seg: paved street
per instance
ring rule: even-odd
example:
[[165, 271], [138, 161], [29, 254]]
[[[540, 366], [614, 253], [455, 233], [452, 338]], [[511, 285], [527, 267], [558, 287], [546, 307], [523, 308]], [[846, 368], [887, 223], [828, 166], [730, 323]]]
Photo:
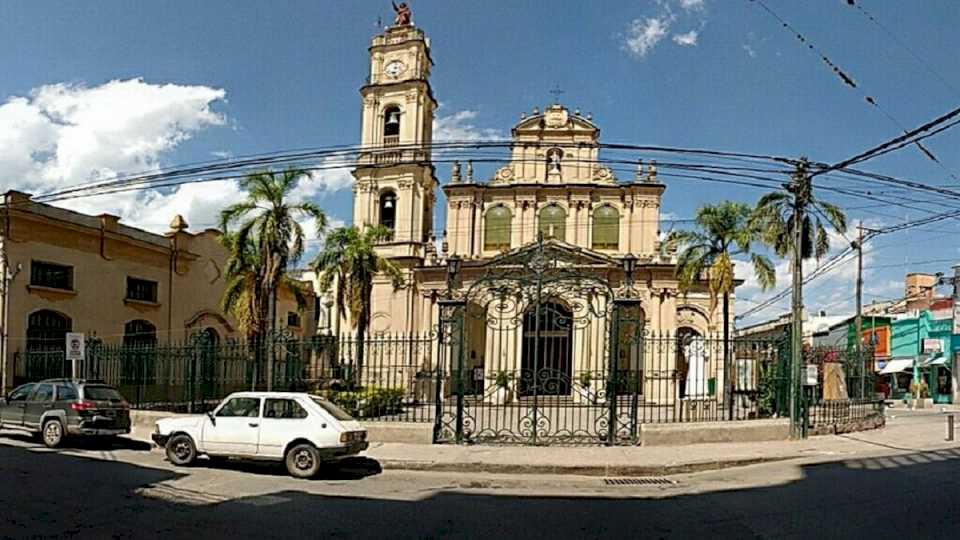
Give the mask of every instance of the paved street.
[[[376, 460], [356, 459], [309, 482], [290, 479], [278, 465], [235, 463], [176, 468], [165, 462], [160, 451], [133, 440], [114, 445], [88, 444], [51, 452], [28, 437], [3, 431], [0, 435], [0, 538], [281, 538], [299, 535], [306, 538], [488, 538], [503, 537], [580, 538], [608, 537], [612, 534], [634, 537], [809, 538], [813, 530], [820, 537], [917, 538], [954, 534], [960, 524], [960, 446], [924, 452], [920, 448], [873, 443], [876, 452], [816, 457], [672, 477], [669, 485], [606, 485], [603, 478], [582, 476], [512, 475], [381, 471]], [[940, 434], [942, 418], [931, 413], [892, 419], [889, 434], [912, 433], [925, 425], [926, 434]]]

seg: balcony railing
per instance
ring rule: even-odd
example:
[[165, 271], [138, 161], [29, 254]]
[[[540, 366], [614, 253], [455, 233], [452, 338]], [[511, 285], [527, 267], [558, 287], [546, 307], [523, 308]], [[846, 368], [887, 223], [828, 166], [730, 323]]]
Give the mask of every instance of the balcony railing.
[[389, 136], [384, 136], [383, 141], [383, 147], [390, 147], [399, 145], [400, 140], [399, 135], [387, 135]]

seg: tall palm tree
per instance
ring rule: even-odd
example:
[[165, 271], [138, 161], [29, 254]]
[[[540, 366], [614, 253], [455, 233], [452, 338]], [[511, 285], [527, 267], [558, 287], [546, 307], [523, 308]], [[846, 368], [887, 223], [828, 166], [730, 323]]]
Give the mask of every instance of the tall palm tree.
[[775, 268], [767, 256], [751, 251], [752, 244], [759, 239], [758, 230], [750, 225], [751, 207], [741, 202], [723, 201], [715, 205], [706, 205], [699, 208], [694, 219], [698, 230], [671, 232], [662, 244], [661, 250], [667, 253], [678, 251], [676, 274], [681, 292], [687, 292], [703, 281], [707, 281], [710, 298], [710, 313], [714, 312], [719, 297], [722, 296], [724, 363], [728, 405], [732, 407], [732, 375], [729, 351], [729, 330], [730, 324], [729, 299], [735, 288], [733, 257], [748, 255], [761, 289], [766, 290], [775, 285]]
[[[227, 277], [233, 287], [228, 286], [223, 300], [237, 306], [243, 305], [253, 338], [257, 341], [276, 326], [277, 290], [285, 280], [288, 265], [295, 264], [304, 254], [305, 234], [299, 220], [305, 219], [312, 220], [318, 233], [326, 228], [327, 217], [319, 207], [307, 201], [292, 204], [288, 199], [300, 180], [308, 176], [304, 170], [288, 169], [282, 172], [266, 171], [251, 174], [240, 180], [240, 187], [247, 192], [246, 200], [227, 207], [220, 214], [220, 227], [224, 234], [224, 245], [230, 250]], [[267, 388], [272, 390], [273, 376], [273, 364], [267, 363]], [[244, 295], [236, 296], [242, 282]], [[296, 295], [300, 287], [294, 287], [289, 290]]]
[[324, 246], [311, 265], [319, 277], [319, 289], [324, 292], [335, 286], [335, 299], [339, 317], [344, 317], [349, 309], [350, 319], [356, 331], [357, 341], [357, 357], [354, 382], [359, 383], [364, 357], [364, 341], [371, 318], [371, 299], [374, 277], [381, 273], [390, 279], [395, 289], [401, 287], [404, 282], [402, 271], [395, 263], [380, 256], [375, 249], [376, 244], [391, 238], [393, 231], [381, 225], [361, 229], [354, 227], [344, 227], [333, 230], [326, 237]]
[[847, 230], [846, 216], [839, 207], [815, 197], [812, 182], [804, 171], [799, 172], [791, 192], [778, 191], [766, 194], [759, 200], [751, 218], [751, 226], [761, 231], [761, 239], [772, 248], [779, 257], [787, 257], [791, 254], [794, 243], [794, 226], [799, 210], [803, 218], [801, 233], [801, 260], [821, 259], [830, 251], [829, 238], [824, 222], [842, 234]]
[[839, 207], [818, 199], [815, 195], [812, 179], [808, 172], [808, 163], [804, 158], [798, 162], [791, 183], [785, 186], [787, 190], [770, 193], [761, 198], [751, 218], [751, 225], [761, 232], [761, 238], [780, 257], [791, 255], [793, 298], [793, 321], [792, 325], [789, 406], [791, 421], [791, 435], [795, 437], [803, 436], [799, 419], [801, 414], [800, 362], [802, 355], [802, 309], [803, 261], [813, 258], [819, 260], [830, 251], [829, 238], [824, 222], [842, 234], [847, 228], [846, 217]]

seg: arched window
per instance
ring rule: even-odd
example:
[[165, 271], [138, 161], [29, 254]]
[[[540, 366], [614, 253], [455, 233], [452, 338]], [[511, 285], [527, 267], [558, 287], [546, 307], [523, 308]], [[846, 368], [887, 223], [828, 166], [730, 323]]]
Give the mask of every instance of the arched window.
[[72, 322], [69, 317], [50, 310], [39, 310], [29, 315], [28, 319], [26, 348], [33, 351], [50, 350], [65, 350], [66, 333], [72, 330]]
[[485, 217], [484, 240], [484, 250], [506, 250], [510, 249], [511, 241], [511, 228], [512, 216], [510, 211], [506, 206], [499, 205], [491, 208], [487, 211]]
[[401, 112], [400, 107], [392, 106], [384, 109], [384, 124], [383, 128], [384, 140], [384, 145], [394, 145], [399, 143]]
[[133, 320], [125, 323], [123, 342], [124, 346], [151, 346], [156, 345], [157, 340], [156, 333], [156, 327], [148, 321], [144, 320]]
[[613, 206], [605, 205], [594, 210], [592, 228], [592, 245], [593, 249], [615, 250], [619, 248], [619, 213]]
[[381, 194], [379, 204], [379, 224], [391, 230], [395, 230], [396, 220], [397, 195], [392, 191], [386, 191]]
[[563, 208], [557, 205], [550, 205], [545, 207], [540, 211], [539, 230], [543, 235], [544, 238], [552, 238], [563, 241], [565, 240], [565, 224], [566, 214]]

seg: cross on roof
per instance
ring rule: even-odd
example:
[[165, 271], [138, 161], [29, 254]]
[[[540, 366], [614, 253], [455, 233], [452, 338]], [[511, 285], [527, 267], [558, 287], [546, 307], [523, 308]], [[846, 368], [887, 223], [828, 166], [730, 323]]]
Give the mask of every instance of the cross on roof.
[[554, 88], [548, 92], [554, 96], [554, 101], [555, 103], [559, 103], [559, 99], [560, 95], [564, 94], [566, 92], [560, 88], [559, 84], [555, 84]]

